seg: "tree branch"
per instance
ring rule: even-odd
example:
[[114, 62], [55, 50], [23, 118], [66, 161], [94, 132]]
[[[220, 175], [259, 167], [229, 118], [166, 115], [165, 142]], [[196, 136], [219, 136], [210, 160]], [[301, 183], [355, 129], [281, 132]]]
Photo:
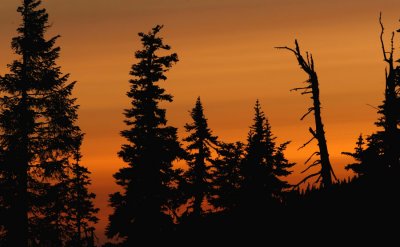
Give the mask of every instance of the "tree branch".
[[308, 112], [303, 115], [300, 119], [301, 120], [302, 120], [314, 110], [314, 107], [310, 107], [308, 110]]
[[308, 87], [302, 87], [290, 89], [290, 91], [291, 91], [306, 90], [311, 88], [311, 86], [306, 86]]
[[297, 184], [293, 187], [297, 187], [301, 184], [305, 182], [309, 179], [319, 175], [322, 173], [318, 172], [316, 173], [314, 173], [309, 175], [302, 180]]
[[305, 143], [300, 147], [297, 149], [299, 150], [305, 147], [315, 139], [317, 138], [313, 137], [310, 139], [310, 140]]
[[317, 151], [315, 152], [306, 160], [304, 164], [307, 164], [311, 159], [314, 155], [318, 155], [321, 154]]
[[[388, 63], [391, 63], [391, 61], [393, 53], [393, 44], [391, 48], [392, 52], [386, 52], [386, 51], [383, 39], [384, 31], [384, 27], [382, 21], [382, 12], [380, 12], [379, 18], [379, 22], [381, 27], [381, 31], [380, 38], [381, 44], [384, 60], [385, 61]], [[393, 41], [394, 33], [392, 33], [392, 43]], [[388, 59], [386, 54], [390, 54], [390, 56]]]
[[317, 135], [315, 131], [314, 131], [310, 126], [309, 131], [315, 138], [317, 138]]
[[321, 173], [320, 175], [317, 179], [315, 183], [318, 183], [322, 177]]
[[379, 108], [374, 106], [370, 104], [366, 104], [366, 105], [371, 107], [376, 110], [379, 110]]
[[322, 163], [321, 162], [320, 160], [317, 160], [315, 161], [305, 169], [300, 173], [302, 173], [306, 172], [308, 170], [313, 167], [318, 165]]
[[[307, 63], [302, 56], [300, 50], [297, 40], [295, 40], [295, 49], [290, 48], [286, 46], [282, 47], [276, 47], [274, 48], [281, 49], [285, 49], [290, 51], [294, 53], [297, 59], [299, 64], [304, 71], [310, 75], [314, 72], [310, 66], [310, 61]], [[308, 52], [307, 54], [307, 60], [308, 58]], [[313, 68], [313, 65], [312, 66]]]
[[297, 56], [297, 54], [295, 50], [291, 48], [286, 46], [281, 46], [283, 47], [275, 47], [273, 48], [280, 49], [284, 49], [288, 50], [292, 52]]

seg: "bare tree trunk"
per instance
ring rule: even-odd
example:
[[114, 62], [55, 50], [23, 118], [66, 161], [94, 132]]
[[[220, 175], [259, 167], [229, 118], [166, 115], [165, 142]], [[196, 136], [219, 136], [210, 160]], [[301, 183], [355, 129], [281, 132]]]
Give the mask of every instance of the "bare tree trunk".
[[313, 140], [317, 139], [318, 142], [319, 152], [315, 152], [306, 162], [307, 163], [315, 154], [320, 156], [320, 159], [316, 160], [303, 171], [304, 172], [310, 168], [319, 165], [321, 168], [319, 172], [309, 175], [297, 184], [299, 185], [313, 177], [318, 176], [317, 182], [321, 179], [322, 186], [327, 187], [332, 186], [332, 174], [336, 178], [330, 162], [324, 128], [321, 116], [321, 105], [319, 97], [319, 84], [317, 74], [314, 69], [314, 64], [312, 56], [307, 53], [306, 61], [302, 56], [300, 50], [297, 40], [295, 40], [295, 49], [287, 47], [276, 47], [279, 49], [286, 49], [294, 53], [301, 68], [304, 71], [308, 74], [309, 78], [306, 82], [308, 84], [306, 87], [294, 88], [293, 91], [304, 90], [301, 94], [312, 94], [311, 98], [313, 101], [313, 107], [309, 108], [307, 113], [302, 116], [301, 121], [312, 112], [314, 112], [315, 126], [315, 132], [311, 127], [309, 130], [313, 137], [300, 148], [303, 148]]
[[312, 86], [312, 97], [313, 101], [314, 113], [316, 132], [314, 137], [317, 139], [320, 152], [321, 168], [321, 172], [322, 184], [327, 187], [332, 185], [332, 180], [331, 173], [332, 169], [330, 161], [329, 156], [326, 139], [325, 136], [324, 127], [322, 122], [320, 105], [319, 94], [319, 87], [317, 75], [313, 70], [314, 74], [310, 79]]

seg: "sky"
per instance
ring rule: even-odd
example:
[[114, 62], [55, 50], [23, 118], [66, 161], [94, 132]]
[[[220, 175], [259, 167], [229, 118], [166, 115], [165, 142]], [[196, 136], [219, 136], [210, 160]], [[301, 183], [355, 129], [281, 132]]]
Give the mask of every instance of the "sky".
[[[178, 55], [180, 60], [167, 75], [168, 80], [159, 84], [175, 97], [172, 103], [166, 104], [168, 124], [178, 128], [180, 137], [186, 136], [182, 126], [190, 121], [189, 110], [194, 106], [197, 96], [201, 97], [210, 128], [224, 141], [245, 141], [253, 118], [255, 100], [259, 100], [272, 126], [272, 130], [279, 143], [292, 140], [286, 154], [289, 160], [297, 163], [293, 175], [288, 179], [294, 184], [305, 175], [298, 172], [306, 167], [303, 163], [316, 148], [316, 142], [301, 150], [296, 149], [311, 138], [307, 128], [313, 125], [311, 116], [300, 122], [301, 117], [311, 105], [310, 99], [295, 92], [289, 92], [291, 88], [302, 86], [307, 76], [299, 67], [295, 58], [290, 52], [273, 48], [277, 46], [294, 46], [294, 39], [298, 39], [301, 50], [312, 52], [320, 82], [322, 113], [332, 166], [339, 178], [353, 176], [343, 167], [352, 160], [341, 155], [341, 151], [352, 151], [359, 133], [369, 134], [376, 130], [374, 123], [378, 117], [374, 108], [383, 100], [385, 67], [379, 38], [380, 30], [378, 19], [381, 10], [386, 29], [385, 42], [389, 45], [390, 32], [400, 27], [399, 18], [400, 1], [394, 0], [217, 0], [44, 0], [43, 5], [49, 13], [51, 26], [47, 37], [60, 34], [57, 45], [61, 46], [61, 56], [58, 62], [63, 72], [71, 74], [71, 80], [78, 81], [74, 93], [80, 107], [78, 124], [86, 134], [82, 148], [83, 156], [82, 164], [88, 167], [92, 173], [92, 189], [97, 195], [96, 204], [100, 209], [97, 232], [100, 242], [105, 242], [104, 232], [108, 216], [112, 209], [107, 206], [108, 195], [118, 190], [112, 175], [125, 164], [116, 155], [124, 141], [118, 134], [124, 128], [122, 109], [130, 108], [127, 96], [130, 66], [135, 63], [134, 52], [141, 48], [137, 32], [147, 32], [158, 23], [164, 25], [161, 35]], [[0, 0], [0, 75], [7, 71], [6, 65], [15, 57], [10, 48], [10, 42], [21, 20], [16, 10], [20, 0]]]

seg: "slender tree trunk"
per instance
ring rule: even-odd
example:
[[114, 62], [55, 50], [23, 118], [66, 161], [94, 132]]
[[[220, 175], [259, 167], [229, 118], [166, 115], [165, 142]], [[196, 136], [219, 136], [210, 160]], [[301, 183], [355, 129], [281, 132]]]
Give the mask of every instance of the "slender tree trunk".
[[327, 145], [327, 142], [325, 136], [324, 127], [322, 122], [320, 105], [319, 94], [319, 90], [318, 79], [316, 73], [315, 73], [310, 76], [310, 78], [312, 89], [312, 95], [314, 110], [315, 125], [316, 129], [316, 134], [315, 138], [317, 139], [320, 152], [321, 166], [321, 173], [322, 183], [324, 186], [328, 186], [332, 185], [331, 166]]

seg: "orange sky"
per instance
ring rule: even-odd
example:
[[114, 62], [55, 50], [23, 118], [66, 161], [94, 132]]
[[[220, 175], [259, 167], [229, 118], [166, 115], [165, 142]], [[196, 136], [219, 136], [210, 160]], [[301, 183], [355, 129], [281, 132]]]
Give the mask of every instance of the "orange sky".
[[[299, 163], [295, 171], [305, 167], [301, 164], [316, 147], [311, 146], [301, 151], [296, 149], [309, 139], [308, 127], [312, 125], [311, 117], [301, 123], [299, 119], [311, 103], [310, 99], [288, 90], [299, 86], [307, 77], [299, 68], [293, 55], [286, 51], [276, 50], [274, 46], [293, 46], [293, 40], [297, 38], [303, 51], [309, 50], [313, 53], [320, 82], [323, 117], [332, 163], [335, 171], [342, 178], [351, 175], [342, 168], [349, 160], [341, 155], [341, 151], [351, 151], [360, 132], [367, 134], [374, 130], [373, 122], [377, 119], [376, 111], [366, 104], [377, 106], [383, 97], [384, 65], [379, 40], [380, 28], [378, 22], [379, 11], [383, 11], [383, 20], [388, 31], [398, 28], [400, 0], [340, 0], [330, 1], [308, 0], [94, 0], [45, 0], [44, 5], [50, 14], [51, 34], [61, 34], [58, 44], [62, 49], [60, 62], [63, 72], [71, 73], [71, 79], [78, 81], [74, 94], [81, 105], [79, 123], [86, 136], [83, 146], [84, 164], [92, 171], [93, 189], [97, 194], [96, 204], [101, 210], [97, 236], [104, 242], [104, 228], [111, 209], [107, 207], [108, 194], [118, 190], [111, 175], [125, 164], [115, 155], [124, 141], [118, 134], [124, 128], [122, 111], [129, 106], [129, 100], [125, 95], [128, 85], [130, 67], [134, 61], [133, 52], [141, 47], [136, 33], [149, 30], [156, 24], [166, 25], [161, 34], [179, 56], [180, 62], [172, 68], [167, 82], [161, 84], [174, 96], [174, 102], [167, 105], [167, 117], [171, 125], [178, 127], [182, 137], [183, 125], [190, 120], [188, 112], [193, 106], [197, 96], [201, 96], [210, 125], [216, 135], [226, 141], [245, 140], [249, 126], [252, 122], [255, 99], [259, 99], [279, 142], [293, 140], [287, 151], [288, 159]], [[0, 73], [4, 73], [13, 56], [9, 46], [20, 19], [16, 9], [20, 0], [1, 0], [0, 11]], [[295, 172], [290, 181], [295, 182], [303, 176]]]

